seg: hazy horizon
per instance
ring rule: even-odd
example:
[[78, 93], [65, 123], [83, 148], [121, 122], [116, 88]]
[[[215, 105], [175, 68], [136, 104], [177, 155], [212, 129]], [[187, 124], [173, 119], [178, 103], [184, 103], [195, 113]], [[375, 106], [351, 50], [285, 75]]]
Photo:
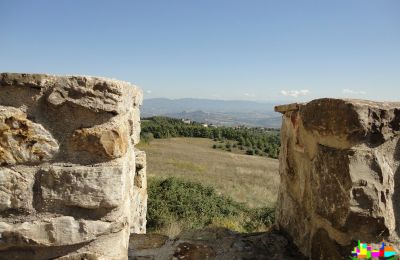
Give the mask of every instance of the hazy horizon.
[[247, 102], [266, 103], [270, 103], [283, 102], [290, 101], [288, 100], [270, 100], [272, 101], [266, 100], [255, 100], [237, 99], [232, 99], [214, 98], [209, 98], [191, 97], [172, 98], [164, 97], [156, 97], [144, 96], [144, 100], [151, 99], [165, 99], [174, 101], [175, 100], [183, 100], [188, 99], [199, 100], [218, 101], [225, 101], [236, 102], [234, 101], [241, 102]]
[[395, 0], [376, 1], [372, 0], [305, 1], [226, 1], [184, 1], [180, 0], [162, 1], [52, 1], [48, 0], [30, 1], [17, 0], [0, 2], [2, 31], [0, 43], [0, 71], [13, 72], [90, 75], [114, 78], [131, 82], [144, 90], [145, 98], [197, 98], [223, 100], [246, 100], [262, 102], [300, 102], [323, 97], [368, 99], [382, 101], [399, 101], [400, 77], [400, 2]]

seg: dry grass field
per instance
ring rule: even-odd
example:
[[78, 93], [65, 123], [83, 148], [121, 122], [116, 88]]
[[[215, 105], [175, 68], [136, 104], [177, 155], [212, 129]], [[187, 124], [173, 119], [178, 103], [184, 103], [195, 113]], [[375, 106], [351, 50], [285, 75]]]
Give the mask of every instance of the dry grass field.
[[213, 141], [209, 139], [199, 138], [173, 138], [169, 139], [155, 139], [149, 144], [139, 144], [139, 148], [147, 152], [148, 177], [164, 177], [175, 176], [213, 186], [216, 190], [222, 194], [231, 196], [236, 201], [245, 203], [250, 207], [255, 207], [274, 206], [277, 196], [279, 183], [278, 168], [278, 160], [258, 156], [242, 155], [214, 149], [212, 149]]

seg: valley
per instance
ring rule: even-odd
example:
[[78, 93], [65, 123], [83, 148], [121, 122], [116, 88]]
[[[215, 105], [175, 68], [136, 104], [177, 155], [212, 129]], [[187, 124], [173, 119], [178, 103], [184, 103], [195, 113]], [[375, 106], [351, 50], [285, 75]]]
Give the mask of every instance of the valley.
[[214, 143], [213, 140], [204, 138], [170, 138], [168, 139], [154, 139], [148, 144], [140, 143], [138, 148], [145, 151], [147, 155], [148, 165], [148, 175], [150, 178], [155, 177], [178, 177], [187, 180], [198, 182], [213, 187], [221, 194], [232, 197], [235, 201], [244, 203], [250, 207], [270, 207], [274, 206], [277, 199], [279, 182], [278, 165], [278, 160], [269, 158], [232, 153], [216, 149], [211, 149]]

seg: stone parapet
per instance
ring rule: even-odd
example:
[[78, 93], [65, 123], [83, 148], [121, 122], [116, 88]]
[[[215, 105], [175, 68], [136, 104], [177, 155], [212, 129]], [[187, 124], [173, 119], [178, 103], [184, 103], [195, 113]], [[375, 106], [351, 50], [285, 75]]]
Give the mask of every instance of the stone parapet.
[[101, 78], [81, 76], [58, 76], [34, 74], [1, 73], [0, 79], [0, 259], [127, 259], [130, 232], [145, 233], [147, 196], [145, 154], [133, 148], [139, 142], [140, 130], [140, 120], [139, 107], [142, 102], [142, 91], [128, 82]]
[[360, 100], [318, 99], [307, 103], [278, 106], [274, 109], [284, 115], [281, 131], [280, 170], [281, 183], [278, 200], [276, 221], [279, 228], [288, 233], [303, 253], [313, 259], [333, 259], [348, 258], [357, 241], [379, 244], [383, 239], [399, 249], [400, 221], [400, 103], [378, 102]]

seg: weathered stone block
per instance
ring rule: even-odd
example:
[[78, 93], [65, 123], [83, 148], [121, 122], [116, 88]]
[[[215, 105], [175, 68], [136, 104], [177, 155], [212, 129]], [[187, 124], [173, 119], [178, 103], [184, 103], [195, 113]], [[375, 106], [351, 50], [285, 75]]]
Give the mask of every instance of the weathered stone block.
[[145, 152], [138, 150], [135, 151], [136, 156], [135, 158], [136, 166], [134, 182], [134, 184], [137, 188], [141, 188], [145, 189], [147, 188], [146, 169], [146, 156]]
[[132, 218], [131, 233], [141, 234], [146, 232], [146, 228], [147, 200], [148, 196], [147, 195], [147, 190], [146, 167], [146, 155], [143, 151], [135, 150], [135, 156], [136, 167], [134, 179], [134, 186], [133, 193], [132, 197], [134, 198], [132, 201], [131, 211]]
[[26, 171], [20, 171], [7, 168], [0, 168], [0, 212], [8, 210], [25, 211], [32, 211], [33, 207], [32, 208], [33, 193], [32, 191], [34, 183], [34, 176], [32, 172]]
[[122, 224], [98, 221], [81, 220], [77, 220], [69, 216], [63, 216], [49, 219], [44, 219], [31, 222], [26, 222], [15, 224], [11, 224], [0, 222], [0, 233], [2, 234], [0, 248], [2, 250], [14, 247], [56, 246], [72, 245], [90, 241], [101, 235], [104, 235], [124, 229]]
[[142, 101], [142, 93], [138, 88], [126, 82], [95, 77], [69, 76], [60, 77], [51, 75], [0, 73], [0, 259], [94, 259], [121, 260], [127, 258], [130, 231], [145, 232], [147, 195], [144, 154], [139, 155], [141, 168], [139, 173], [136, 168], [134, 145], [139, 141], [140, 131], [139, 107]]
[[0, 105], [0, 165], [12, 165], [24, 163], [38, 163], [50, 160], [58, 151], [59, 147], [57, 142], [48, 131], [39, 124], [34, 123], [26, 118], [26, 114], [20, 110], [12, 107], [5, 107]]
[[125, 125], [118, 125], [114, 124], [112, 125], [99, 125], [91, 128], [87, 128], [79, 129], [75, 130], [72, 137], [72, 145], [74, 148], [74, 150], [81, 151], [85, 151], [97, 156], [108, 159], [113, 159], [118, 158], [122, 156], [126, 153], [129, 146], [129, 136], [128, 130]]
[[276, 107], [276, 111], [284, 113], [281, 134], [280, 170], [281, 184], [278, 200], [276, 221], [278, 226], [289, 234], [303, 253], [313, 259], [324, 259], [329, 256], [334, 257], [348, 257], [353, 246], [357, 240], [370, 243], [377, 243], [384, 240], [399, 249], [400, 223], [399, 197], [400, 189], [400, 103], [388, 103], [356, 100], [320, 99], [303, 104], [296, 104]]
[[125, 186], [130, 184], [125, 182], [125, 178], [126, 170], [121, 166], [108, 166], [104, 165], [92, 167], [88, 166], [76, 166], [72, 165], [66, 166], [61, 166], [51, 165], [48, 170], [42, 170], [40, 183], [41, 187], [41, 194], [45, 205], [51, 205], [54, 207], [73, 206], [90, 209], [104, 208], [109, 209], [119, 207], [124, 199]]
[[123, 114], [128, 112], [133, 108], [135, 103], [141, 103], [142, 95], [140, 90], [134, 86], [122, 81], [92, 77], [72, 76], [70, 77], [56, 77], [52, 78], [54, 84], [47, 98], [47, 101], [54, 106], [60, 106], [64, 104], [75, 106], [80, 106], [96, 112], [101, 111], [109, 112], [113, 114]]

